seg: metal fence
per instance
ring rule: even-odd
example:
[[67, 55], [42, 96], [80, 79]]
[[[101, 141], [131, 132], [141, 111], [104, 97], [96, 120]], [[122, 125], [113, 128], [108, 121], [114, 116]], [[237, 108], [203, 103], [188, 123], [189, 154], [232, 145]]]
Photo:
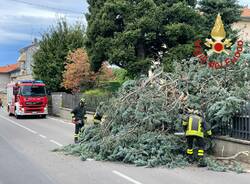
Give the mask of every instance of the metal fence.
[[[220, 135], [231, 136], [229, 137], [245, 140], [249, 140], [250, 142], [250, 103], [242, 108], [243, 109], [242, 113], [234, 117], [231, 122], [224, 124], [219, 125], [215, 130], [215, 134]], [[93, 96], [89, 95], [77, 94], [72, 95], [72, 94], [63, 93], [62, 96], [62, 107], [72, 109], [77, 106], [81, 98], [84, 97], [86, 100], [86, 110], [94, 112], [101, 101], [106, 102], [112, 97], [110, 96]]]
[[242, 116], [234, 117], [233, 119], [232, 126], [232, 130], [231, 135], [232, 137], [246, 140], [250, 140], [250, 120], [249, 115], [244, 115], [246, 116]]
[[62, 107], [67, 108], [74, 109], [72, 108], [76, 107], [79, 102], [81, 98], [81, 95], [79, 94], [72, 95], [72, 94], [63, 93], [62, 96]]
[[218, 134], [221, 135], [225, 135], [229, 136], [233, 138], [245, 140], [249, 140], [250, 142], [250, 104], [247, 105], [243, 107], [243, 112], [240, 114], [234, 117], [231, 122], [219, 126], [218, 129]]
[[86, 100], [86, 110], [89, 111], [95, 112], [96, 109], [100, 102], [107, 102], [110, 98], [110, 96], [93, 96], [89, 95], [77, 94], [72, 95], [72, 94], [63, 93], [62, 96], [62, 107], [71, 109], [75, 108], [78, 104], [81, 98], [84, 97]]

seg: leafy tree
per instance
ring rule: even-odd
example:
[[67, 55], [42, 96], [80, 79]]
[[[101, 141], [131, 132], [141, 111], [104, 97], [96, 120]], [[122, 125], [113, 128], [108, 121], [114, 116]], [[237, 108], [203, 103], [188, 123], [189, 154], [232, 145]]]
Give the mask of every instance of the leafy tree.
[[86, 17], [88, 22], [86, 47], [90, 58], [93, 69], [96, 71], [100, 68], [103, 61], [108, 61], [121, 67], [127, 70], [129, 74], [134, 76], [143, 73], [147, 73], [152, 60], [159, 60], [164, 63], [166, 69], [173, 59], [183, 59], [192, 55], [193, 45], [193, 40], [196, 34], [199, 30], [199, 25], [201, 25], [202, 19], [200, 15], [194, 8], [196, 4], [195, 0], [145, 0], [88, 0], [89, 5], [89, 13]]
[[71, 51], [67, 57], [67, 60], [64, 73], [63, 74], [63, 83], [62, 83], [66, 90], [67, 89], [71, 90], [74, 92], [79, 92], [80, 88], [82, 85], [89, 86], [89, 84], [94, 82], [96, 75], [90, 69], [90, 65], [88, 57], [86, 52], [82, 49], [77, 49], [76, 51], [72, 52]]
[[109, 63], [103, 63], [97, 74], [97, 79], [100, 81], [108, 81], [114, 79], [114, 75], [112, 71], [112, 68], [107, 64]]
[[127, 71], [125, 69], [119, 68], [114, 68], [112, 71], [115, 77], [115, 80], [121, 83], [126, 82], [124, 81], [129, 80], [128, 76], [127, 75]]
[[63, 74], [63, 80], [62, 85], [65, 89], [70, 90], [73, 92], [79, 92], [82, 87], [86, 89], [92, 87], [96, 84], [97, 84], [97, 81], [108, 81], [113, 79], [114, 77], [112, 70], [108, 65], [107, 63], [103, 63], [101, 68], [100, 68], [98, 72], [94, 73], [96, 72], [91, 71], [90, 63], [88, 57], [88, 56], [85, 50], [81, 48], [80, 48], [68, 54], [64, 73]]
[[231, 27], [232, 23], [236, 22], [240, 20], [241, 10], [242, 7], [239, 5], [238, 0], [201, 0], [199, 3], [200, 6], [199, 9], [203, 14], [204, 18], [205, 16], [204, 29], [207, 33], [206, 32], [207, 36], [210, 32], [214, 24], [215, 18], [216, 17], [218, 13], [220, 13], [225, 26], [226, 31], [230, 34], [233, 33], [232, 29]]
[[39, 49], [34, 56], [34, 62], [33, 73], [35, 78], [43, 80], [47, 85], [50, 90], [55, 91], [63, 90], [61, 86], [62, 80], [62, 76], [65, 66], [65, 61], [67, 56], [69, 52], [84, 46], [85, 37], [85, 33], [83, 29], [82, 25], [78, 24], [73, 26], [69, 26], [66, 21], [62, 20], [55, 25], [51, 27], [48, 32], [47, 32], [42, 35], [42, 39], [39, 43]]

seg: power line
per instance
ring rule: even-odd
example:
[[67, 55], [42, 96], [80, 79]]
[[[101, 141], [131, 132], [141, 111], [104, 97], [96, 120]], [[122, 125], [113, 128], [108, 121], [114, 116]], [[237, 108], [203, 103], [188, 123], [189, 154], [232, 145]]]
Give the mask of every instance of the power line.
[[81, 12], [75, 11], [67, 9], [56, 8], [45, 5], [33, 3], [21, 0], [9, 0], [11, 1], [19, 3], [28, 5], [42, 8], [47, 9], [49, 9], [54, 10], [58, 12], [58, 11], [61, 12], [68, 12], [76, 14], [84, 14]]

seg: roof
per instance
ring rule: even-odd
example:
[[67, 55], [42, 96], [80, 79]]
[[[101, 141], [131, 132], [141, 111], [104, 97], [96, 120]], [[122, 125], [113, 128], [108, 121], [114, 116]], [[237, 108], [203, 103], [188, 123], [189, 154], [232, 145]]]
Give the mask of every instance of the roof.
[[12, 65], [8, 65], [6, 66], [0, 67], [0, 73], [9, 73], [18, 69], [19, 68], [19, 64], [10, 64]]
[[250, 9], [247, 7], [245, 7], [242, 12], [241, 17], [244, 18], [250, 18]]
[[38, 47], [38, 43], [33, 43], [35, 44], [32, 44], [23, 48], [18, 51], [21, 52], [21, 53], [27, 51], [29, 48], [34, 47]]
[[20, 53], [26, 52], [29, 48], [34, 47], [38, 47], [39, 43], [38, 45], [38, 40], [35, 38], [31, 45], [29, 45], [19, 50]]

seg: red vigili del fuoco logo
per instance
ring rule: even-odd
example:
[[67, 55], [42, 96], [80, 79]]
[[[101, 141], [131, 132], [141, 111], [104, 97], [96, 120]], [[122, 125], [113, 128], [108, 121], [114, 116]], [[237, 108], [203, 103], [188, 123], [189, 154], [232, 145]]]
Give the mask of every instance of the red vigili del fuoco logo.
[[242, 40], [238, 40], [237, 43], [235, 52], [233, 57], [228, 57], [223, 61], [217, 61], [209, 60], [209, 56], [213, 53], [219, 54], [224, 53], [228, 55], [229, 55], [230, 51], [232, 45], [231, 40], [226, 38], [226, 34], [222, 20], [220, 14], [218, 14], [216, 19], [215, 24], [211, 32], [211, 35], [212, 39], [206, 39], [206, 42], [203, 44], [210, 50], [205, 54], [204, 54], [202, 46], [202, 41], [200, 40], [195, 41], [194, 45], [195, 49], [193, 53], [199, 60], [200, 64], [206, 64], [211, 68], [217, 69], [225, 67], [229, 65], [230, 64], [235, 64], [238, 60], [243, 50], [243, 44], [244, 44]]

